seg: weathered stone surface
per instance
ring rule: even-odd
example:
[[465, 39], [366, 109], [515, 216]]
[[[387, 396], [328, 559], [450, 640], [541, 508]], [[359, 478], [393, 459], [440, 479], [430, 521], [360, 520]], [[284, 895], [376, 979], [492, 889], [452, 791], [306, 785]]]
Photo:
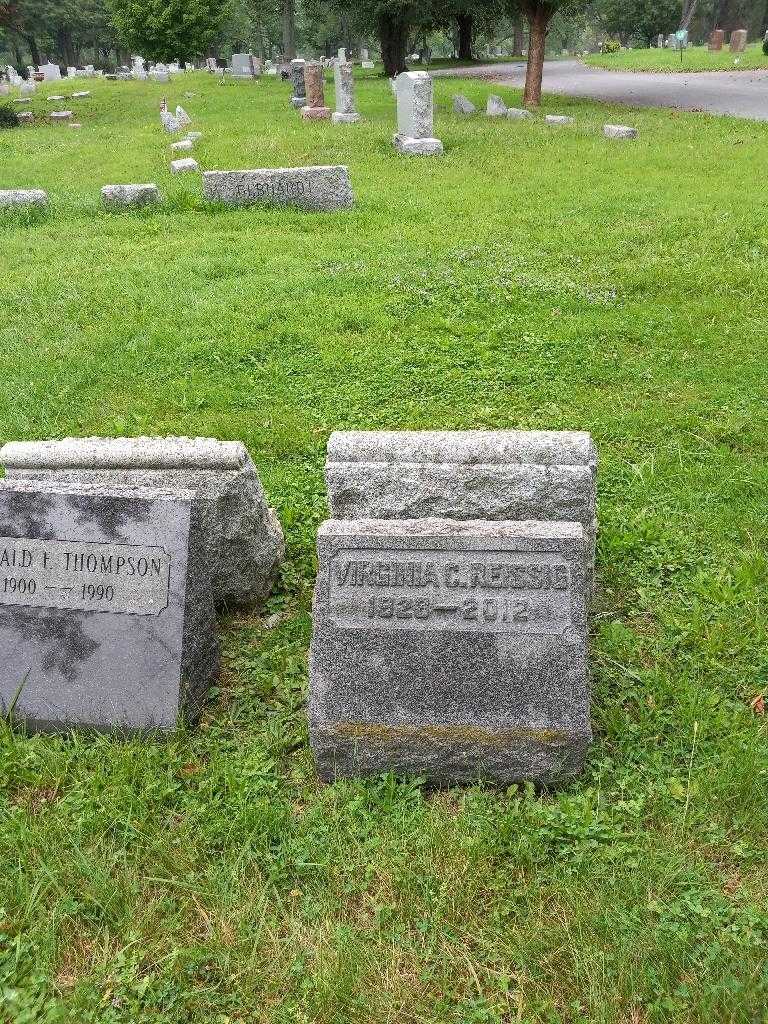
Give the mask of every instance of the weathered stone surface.
[[587, 541], [586, 562], [591, 579], [596, 533], [596, 484], [597, 454], [589, 433], [573, 431], [508, 431], [407, 431], [333, 432], [329, 440], [325, 474], [331, 514], [336, 519], [417, 519], [429, 517], [464, 520], [511, 520], [572, 521], [582, 524]]
[[153, 183], [143, 183], [145, 184], [107, 185], [102, 187], [101, 192], [103, 205], [108, 209], [143, 206], [160, 201], [160, 195], [157, 185]]
[[43, 189], [12, 189], [10, 190], [0, 190], [0, 208], [15, 206], [45, 206], [48, 202], [48, 195]]
[[171, 143], [170, 148], [172, 152], [188, 152], [193, 150], [194, 144], [192, 140], [186, 139]]
[[22, 111], [17, 114], [17, 118], [20, 124], [32, 124], [34, 121], [34, 115], [32, 111]]
[[82, 124], [77, 122], [69, 122], [69, 125], [68, 125], [70, 129], [78, 129], [82, 128]]
[[293, 106], [303, 107], [306, 103], [306, 90], [304, 76], [304, 71], [305, 61], [300, 58], [290, 61], [290, 74], [293, 92], [291, 99]]
[[402, 72], [396, 79], [397, 113], [397, 136], [406, 139], [432, 139], [434, 135], [433, 122], [433, 84], [430, 75], [425, 72]]
[[723, 29], [715, 29], [710, 34], [708, 47], [710, 51], [721, 51], [724, 43], [725, 33]]
[[181, 130], [181, 127], [175, 117], [168, 110], [160, 110], [160, 121], [166, 131], [170, 133], [175, 133]]
[[545, 115], [545, 124], [552, 126], [563, 126], [573, 124], [575, 119], [573, 117], [564, 115]]
[[523, 119], [530, 118], [532, 115], [530, 111], [522, 108], [508, 108], [505, 115], [510, 119]]
[[50, 120], [55, 121], [62, 121], [71, 120], [73, 115], [72, 111], [55, 111], [48, 114]]
[[76, 485], [127, 486], [191, 490], [214, 504], [208, 548], [212, 559], [212, 584], [216, 602], [245, 603], [262, 599], [270, 590], [274, 574], [284, 554], [283, 532], [275, 513], [268, 504], [255, 467], [242, 443], [205, 438], [70, 438], [59, 441], [11, 442], [0, 449], [0, 464], [4, 464], [8, 479], [25, 478], [62, 481]]
[[341, 113], [336, 111], [331, 113], [331, 121], [335, 124], [349, 124], [358, 123], [361, 119], [360, 114], [356, 112], [352, 113]]
[[31, 97], [16, 97], [13, 101], [14, 103], [21, 104], [31, 103]]
[[4, 712], [33, 729], [57, 731], [79, 726], [121, 731], [173, 729], [182, 715], [194, 721], [219, 665], [208, 551], [207, 504], [190, 491], [172, 492], [138, 488], [106, 488], [38, 480], [5, 480], [0, 483], [0, 698]]
[[56, 102], [63, 101], [66, 97], [62, 95], [51, 95], [46, 97], [48, 102]]
[[355, 109], [353, 68], [350, 63], [337, 63], [334, 67], [334, 78], [336, 110], [332, 116], [333, 123], [355, 123], [361, 118]]
[[458, 94], [453, 96], [453, 111], [458, 114], [469, 115], [476, 113], [476, 107], [466, 97], [460, 94]]
[[487, 100], [486, 111], [487, 116], [494, 117], [502, 117], [507, 116], [507, 107], [503, 100], [498, 96], [494, 95], [490, 95]]
[[71, 94], [71, 98], [77, 99], [80, 98], [85, 98], [91, 95], [91, 91], [79, 91]]
[[188, 132], [186, 138], [193, 143], [199, 140], [202, 136], [202, 132], [196, 131]]
[[185, 110], [181, 106], [177, 105], [175, 115], [176, 120], [180, 128], [186, 127], [192, 125], [192, 120]]
[[401, 153], [405, 155], [418, 156], [428, 156], [443, 155], [444, 149], [441, 139], [433, 138], [422, 138], [416, 139], [404, 137], [397, 134], [393, 135], [393, 143], [396, 149]]
[[735, 53], [741, 53], [745, 51], [747, 40], [747, 29], [738, 29], [730, 33], [730, 52]]
[[310, 107], [321, 108], [325, 108], [324, 89], [324, 73], [322, 65], [316, 61], [309, 61], [304, 64], [304, 75], [306, 102], [305, 106]]
[[172, 173], [176, 173], [195, 172], [199, 171], [199, 166], [196, 160], [192, 158], [187, 158], [171, 161], [170, 168]]
[[347, 167], [341, 166], [311, 166], [296, 168], [261, 169], [234, 171], [207, 171], [203, 173], [203, 194], [206, 199], [236, 205], [248, 205], [256, 203], [294, 206], [308, 210], [328, 211], [351, 207], [354, 199]]
[[617, 139], [635, 139], [639, 136], [637, 129], [627, 126], [621, 125], [605, 124], [603, 127], [603, 133], [606, 138]]
[[310, 740], [322, 779], [412, 772], [434, 783], [470, 783], [485, 779], [506, 785], [524, 780], [550, 785], [580, 772], [591, 735], [587, 675], [586, 595], [582, 527], [573, 523], [459, 522], [427, 518], [419, 521], [328, 521], [320, 528], [310, 664]]
[[330, 120], [332, 113], [329, 107], [315, 107], [303, 106], [301, 109], [301, 115], [304, 120]]

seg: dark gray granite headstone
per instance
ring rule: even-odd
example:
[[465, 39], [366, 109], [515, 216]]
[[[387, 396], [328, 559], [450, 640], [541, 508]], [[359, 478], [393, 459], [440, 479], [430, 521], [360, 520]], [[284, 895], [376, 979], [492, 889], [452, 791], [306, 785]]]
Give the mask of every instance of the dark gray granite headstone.
[[436, 783], [477, 781], [555, 783], [580, 772], [591, 736], [587, 671], [586, 588], [583, 528], [578, 523], [422, 520], [330, 520], [320, 527], [310, 666], [310, 738], [321, 778], [368, 776], [384, 772], [413, 773]]
[[191, 490], [164, 491], [147, 488], [89, 486], [34, 480], [0, 480], [0, 701], [2, 712], [36, 730], [61, 731], [77, 726], [122, 731], [173, 729], [181, 717], [194, 721], [219, 665], [211, 580], [212, 560], [206, 547], [211, 528], [206, 521], [214, 506]]

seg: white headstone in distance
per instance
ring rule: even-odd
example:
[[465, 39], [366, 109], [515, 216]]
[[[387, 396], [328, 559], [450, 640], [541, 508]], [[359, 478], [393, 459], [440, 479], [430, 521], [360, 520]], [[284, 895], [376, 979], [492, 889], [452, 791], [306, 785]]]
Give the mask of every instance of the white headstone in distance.
[[43, 74], [45, 81], [56, 81], [61, 79], [61, 74], [59, 66], [55, 64], [49, 63], [39, 67], [39, 72]]
[[443, 144], [433, 135], [433, 85], [431, 77], [427, 72], [402, 72], [396, 80], [397, 114], [398, 130], [393, 139], [395, 147], [402, 153], [410, 155], [438, 155], [443, 153]]

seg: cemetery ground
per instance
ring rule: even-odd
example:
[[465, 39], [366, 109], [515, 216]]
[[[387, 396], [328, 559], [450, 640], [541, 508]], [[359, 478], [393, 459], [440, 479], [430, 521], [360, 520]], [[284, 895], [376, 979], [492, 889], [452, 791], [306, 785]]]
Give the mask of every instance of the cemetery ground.
[[[474, 81], [436, 81], [436, 133], [446, 145], [442, 159], [400, 158], [391, 147], [395, 104], [386, 80], [358, 80], [359, 125], [304, 123], [288, 105], [289, 85], [271, 80], [225, 86], [196, 73], [167, 84], [88, 82], [92, 97], [77, 108], [82, 130], [45, 126], [0, 133], [2, 186], [48, 188], [49, 211], [2, 216], [2, 439], [127, 434], [208, 435], [245, 441], [285, 528], [289, 553], [272, 597], [261, 611], [233, 611], [224, 618], [225, 671], [199, 727], [158, 740], [27, 736], [5, 723], [0, 739], [0, 1018], [3, 1022], [365, 1024], [642, 1024], [764, 1021], [768, 998], [766, 644], [765, 208], [766, 125], [741, 120], [544, 98], [545, 111], [576, 115], [569, 128], [451, 114], [451, 95], [459, 89], [481, 107], [491, 90], [519, 106], [519, 92]], [[556, 793], [474, 787], [428, 792], [415, 779], [319, 784], [307, 745], [305, 705], [316, 528], [327, 513], [322, 468], [328, 433], [337, 428], [538, 428], [590, 430], [598, 445], [599, 571], [591, 638], [595, 738], [585, 775]], [[210, 207], [202, 201], [199, 176], [168, 174], [169, 142], [156, 115], [161, 97], [188, 110], [202, 136], [193, 155], [208, 169], [348, 163], [357, 205], [335, 214]], [[166, 202], [144, 211], [110, 215], [99, 208], [103, 183], [157, 181]], [[604, 121], [638, 126], [636, 143], [604, 140]]]
[[619, 71], [648, 71], [652, 72], [687, 73], [701, 71], [747, 71], [761, 69], [768, 70], [768, 56], [762, 52], [762, 43], [749, 44], [743, 53], [730, 53], [727, 39], [721, 51], [709, 52], [707, 45], [691, 47], [685, 50], [681, 59], [680, 51], [669, 48], [654, 48], [624, 50], [614, 53], [592, 54], [585, 56], [584, 61], [587, 65]]

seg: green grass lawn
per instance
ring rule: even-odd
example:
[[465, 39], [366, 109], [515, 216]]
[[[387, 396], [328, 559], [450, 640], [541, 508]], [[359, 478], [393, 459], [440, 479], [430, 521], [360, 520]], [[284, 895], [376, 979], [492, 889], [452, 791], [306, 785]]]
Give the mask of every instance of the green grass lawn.
[[762, 52], [762, 43], [750, 44], [742, 54], [731, 54], [727, 41], [719, 52], [710, 52], [707, 46], [690, 47], [681, 53], [672, 49], [662, 48], [635, 49], [608, 54], [592, 54], [583, 58], [585, 63], [592, 66], [615, 70], [632, 71], [671, 72], [727, 71], [768, 69], [768, 57]]
[[[264, 614], [233, 614], [224, 622], [225, 670], [199, 729], [155, 742], [0, 734], [0, 1021], [16, 1024], [646, 1024], [760, 1024], [768, 1019], [768, 749], [765, 720], [750, 705], [768, 687], [766, 321], [768, 125], [722, 117], [609, 107], [548, 97], [544, 109], [576, 115], [572, 129], [450, 113], [456, 87], [480, 106], [492, 90], [519, 106], [520, 95], [494, 83], [436, 81], [437, 133], [447, 148], [443, 159], [403, 159], [392, 150], [393, 100], [388, 83], [369, 76], [358, 83], [359, 126], [304, 123], [288, 106], [289, 85], [272, 80], [220, 86], [201, 72], [167, 84], [88, 82], [92, 98], [74, 103], [83, 129], [49, 126], [0, 132], [0, 187], [44, 187], [51, 193], [48, 213], [0, 217], [0, 438], [18, 439], [97, 434], [208, 434], [245, 441], [285, 527], [289, 556]], [[585, 776], [556, 794], [474, 788], [429, 793], [411, 779], [321, 785], [307, 746], [305, 707], [315, 529], [327, 513], [322, 473], [325, 444], [331, 429], [438, 428], [586, 428], [599, 446], [599, 588], [593, 611], [594, 743]], [[357, 206], [329, 216], [263, 209], [221, 211], [201, 202], [199, 176], [173, 177], [157, 110], [163, 94], [189, 111], [203, 136], [195, 155], [205, 169], [348, 163]], [[114, 215], [100, 210], [101, 184], [157, 181], [167, 199], [157, 210]], [[606, 120], [638, 126], [637, 143], [609, 142], [600, 134]]]

